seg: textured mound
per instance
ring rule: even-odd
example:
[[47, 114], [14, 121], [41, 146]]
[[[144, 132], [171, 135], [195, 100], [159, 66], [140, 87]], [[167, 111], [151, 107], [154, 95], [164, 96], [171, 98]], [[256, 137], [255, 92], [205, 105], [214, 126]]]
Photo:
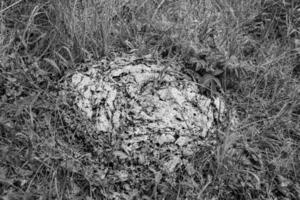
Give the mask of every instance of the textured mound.
[[[165, 170], [172, 172], [177, 165], [181, 163], [182, 156], [190, 156], [200, 145], [204, 145], [206, 136], [214, 130], [214, 121], [224, 114], [224, 102], [217, 98], [213, 100], [200, 94], [197, 84], [189, 81], [184, 81], [183, 76], [179, 74], [180, 67], [176, 66], [168, 66], [158, 64], [150, 58], [139, 59], [132, 55], [124, 55], [109, 63], [104, 61], [99, 64], [91, 66], [86, 72], [79, 72], [73, 75], [71, 84], [79, 94], [76, 100], [78, 106], [94, 123], [100, 134], [109, 134], [112, 143], [120, 143], [124, 158], [130, 155], [137, 156], [142, 164], [150, 161], [155, 158], [160, 159], [160, 154], [166, 153], [169, 158], [165, 159], [163, 166]], [[142, 155], [142, 159], [140, 156], [142, 152], [148, 152]], [[119, 156], [120, 152], [116, 152]]]

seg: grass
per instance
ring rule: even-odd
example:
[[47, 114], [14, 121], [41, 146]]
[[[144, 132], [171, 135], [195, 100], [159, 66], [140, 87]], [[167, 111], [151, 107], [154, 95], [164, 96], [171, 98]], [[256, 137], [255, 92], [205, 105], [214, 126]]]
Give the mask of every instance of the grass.
[[[3, 200], [22, 199], [248, 199], [300, 199], [300, 96], [299, 51], [300, 4], [295, 0], [254, 0], [172, 1], [130, 0], [126, 1], [106, 0], [81, 1], [77, 0], [32, 1], [26, 0], [1, 1], [0, 10], [0, 143], [0, 195]], [[139, 55], [154, 54], [165, 60], [175, 60], [200, 70], [208, 70], [208, 67], [221, 67], [226, 73], [222, 78], [226, 102], [229, 108], [228, 116], [236, 115], [240, 122], [234, 126], [224, 124], [218, 128], [218, 144], [213, 147], [201, 147], [189, 162], [196, 171], [192, 176], [180, 171], [174, 174], [166, 175], [146, 169], [127, 169], [121, 173], [126, 176], [126, 170], [132, 170], [136, 176], [127, 183], [122, 184], [111, 179], [101, 179], [107, 172], [107, 168], [118, 168], [124, 164], [113, 158], [108, 138], [98, 136], [90, 121], [81, 114], [73, 103], [75, 95], [65, 84], [66, 78], [75, 70], [105, 56], [112, 57], [115, 52], [134, 52]], [[206, 55], [207, 65], [201, 65], [200, 55]]]

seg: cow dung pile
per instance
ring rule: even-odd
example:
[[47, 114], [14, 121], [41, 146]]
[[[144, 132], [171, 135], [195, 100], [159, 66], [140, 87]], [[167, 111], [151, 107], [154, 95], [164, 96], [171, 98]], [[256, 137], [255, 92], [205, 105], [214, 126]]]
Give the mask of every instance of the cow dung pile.
[[[115, 146], [114, 155], [122, 160], [136, 160], [135, 165], [147, 166], [152, 165], [165, 172], [172, 173], [179, 167], [187, 164], [188, 158], [194, 154], [198, 148], [204, 145], [212, 145], [215, 141], [211, 139], [216, 129], [216, 123], [222, 121], [224, 117], [225, 105], [221, 97], [208, 97], [201, 94], [197, 83], [186, 80], [180, 72], [181, 68], [179, 64], [160, 63], [150, 56], [146, 56], [142, 58], [128, 54], [124, 54], [109, 61], [104, 59], [97, 63], [89, 66], [84, 70], [79, 70], [73, 74], [70, 80], [70, 84], [77, 93], [75, 101], [78, 107], [93, 123], [100, 137], [109, 136], [111, 144]], [[193, 174], [193, 169], [188, 171]]]

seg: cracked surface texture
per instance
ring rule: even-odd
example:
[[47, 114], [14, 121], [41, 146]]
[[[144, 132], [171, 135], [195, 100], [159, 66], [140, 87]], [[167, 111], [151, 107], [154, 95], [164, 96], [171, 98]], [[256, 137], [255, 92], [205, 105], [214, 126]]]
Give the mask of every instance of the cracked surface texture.
[[[164, 163], [164, 168], [172, 171], [181, 161], [180, 155], [187, 156], [192, 154], [199, 144], [203, 144], [204, 139], [214, 128], [214, 119], [218, 114], [218, 110], [224, 112], [224, 103], [220, 98], [212, 99], [200, 94], [197, 84], [189, 81], [184, 81], [175, 67], [167, 67], [156, 63], [149, 58], [140, 63], [137, 58], [132, 55], [123, 55], [122, 58], [117, 58], [111, 62], [91, 66], [87, 71], [75, 73], [72, 77], [71, 84], [78, 93], [76, 101], [79, 108], [93, 121], [99, 132], [111, 133], [112, 142], [115, 143], [122, 138], [121, 146], [123, 150], [129, 154], [142, 149], [146, 146], [157, 144], [161, 147], [164, 146], [172, 153], [171, 159], [167, 159]], [[151, 148], [154, 152], [155, 147]]]

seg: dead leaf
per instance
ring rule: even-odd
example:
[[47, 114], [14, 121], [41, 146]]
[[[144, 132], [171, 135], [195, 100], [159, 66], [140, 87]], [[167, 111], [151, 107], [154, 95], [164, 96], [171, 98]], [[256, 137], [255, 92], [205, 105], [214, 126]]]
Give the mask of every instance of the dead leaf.
[[168, 134], [163, 134], [157, 138], [157, 142], [161, 145], [165, 143], [169, 143], [175, 141], [175, 139], [172, 135]]
[[127, 154], [121, 151], [115, 151], [114, 150], [113, 155], [121, 159], [122, 160], [127, 159], [128, 158]]
[[177, 165], [181, 163], [181, 160], [179, 156], [173, 156], [173, 158], [164, 164], [164, 166], [167, 172], [168, 171], [170, 173], [174, 172], [175, 169]]
[[196, 171], [191, 163], [187, 163], [185, 166], [187, 172], [190, 176], [196, 173]]
[[176, 142], [175, 143], [181, 147], [188, 143], [190, 140], [191, 142], [191, 139], [187, 137], [181, 136], [176, 140]]
[[128, 180], [128, 178], [129, 176], [127, 171], [123, 170], [119, 171], [115, 174], [118, 176], [119, 180], [123, 182]]

